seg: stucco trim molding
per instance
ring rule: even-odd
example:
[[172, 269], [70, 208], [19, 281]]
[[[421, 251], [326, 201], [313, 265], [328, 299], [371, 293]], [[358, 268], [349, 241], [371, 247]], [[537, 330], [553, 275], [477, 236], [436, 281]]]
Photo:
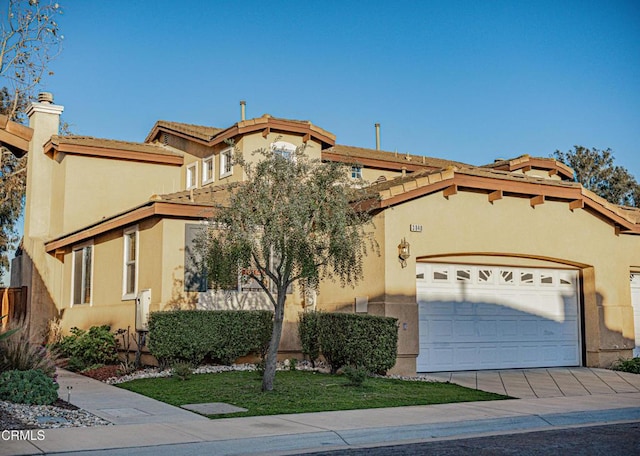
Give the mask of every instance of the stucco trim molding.
[[566, 202], [569, 210], [586, 209], [588, 208], [613, 224], [618, 233], [626, 234], [640, 234], [640, 224], [618, 206], [610, 203], [575, 182], [551, 181], [523, 176], [514, 177], [502, 174], [491, 175], [492, 171], [461, 170], [455, 168], [444, 170], [426, 175], [422, 173], [417, 177], [402, 182], [378, 192], [379, 199], [376, 206], [382, 210], [422, 196], [442, 191], [445, 197], [454, 195], [452, 188], [457, 192], [467, 190], [487, 192], [489, 203], [508, 196], [529, 198], [532, 208], [549, 200]]
[[157, 202], [150, 202], [126, 212], [84, 228], [49, 241], [45, 243], [45, 251], [57, 257], [68, 252], [72, 246], [102, 234], [134, 224], [142, 220], [152, 217], [166, 217], [196, 219], [204, 219], [212, 216], [214, 208], [208, 205], [191, 204], [155, 201]]

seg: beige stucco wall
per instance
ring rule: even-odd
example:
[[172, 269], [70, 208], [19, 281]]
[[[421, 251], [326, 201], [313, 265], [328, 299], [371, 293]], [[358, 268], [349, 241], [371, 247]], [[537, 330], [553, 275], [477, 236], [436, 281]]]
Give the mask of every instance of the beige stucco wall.
[[145, 163], [123, 160], [106, 159], [74, 155], [65, 155], [59, 162], [55, 162], [53, 184], [51, 192], [53, 205], [51, 231], [53, 235], [67, 233], [146, 202], [154, 194], [163, 194], [182, 190], [180, 168], [176, 166]]
[[[439, 192], [387, 210], [386, 227], [386, 251], [397, 252], [397, 245], [403, 237], [410, 243], [412, 255], [405, 269], [392, 254], [386, 260], [385, 282], [388, 300], [415, 302], [416, 291], [415, 272], [416, 258], [425, 257], [429, 258], [465, 254], [460, 263], [471, 259], [479, 263], [507, 264], [537, 266], [574, 267], [582, 271], [584, 309], [583, 313], [586, 323], [584, 338], [588, 365], [607, 366], [620, 356], [629, 355], [633, 344], [633, 318], [630, 300], [629, 271], [640, 259], [640, 236], [616, 235], [613, 226], [585, 210], [570, 211], [567, 203], [549, 201], [532, 209], [527, 198], [506, 197], [491, 204], [484, 194], [465, 192], [446, 198]], [[409, 224], [422, 224], [422, 233], [410, 232]], [[408, 333], [406, 337], [417, 338], [417, 334]]]

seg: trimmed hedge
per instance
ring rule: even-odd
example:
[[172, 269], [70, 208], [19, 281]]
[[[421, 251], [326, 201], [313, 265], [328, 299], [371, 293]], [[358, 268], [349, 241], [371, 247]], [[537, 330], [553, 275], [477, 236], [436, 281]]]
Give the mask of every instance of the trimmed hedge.
[[158, 360], [161, 365], [165, 366], [180, 362], [188, 362], [197, 366], [207, 357], [223, 364], [230, 364], [240, 357], [252, 353], [256, 353], [262, 356], [266, 353], [271, 335], [273, 322], [273, 313], [269, 311], [236, 311], [179, 310], [163, 312], [151, 312], [149, 320], [149, 350]]
[[299, 329], [303, 353], [309, 356], [313, 361], [318, 352], [322, 354], [334, 373], [342, 367], [349, 366], [363, 368], [372, 373], [383, 374], [395, 365], [397, 354], [398, 324], [396, 318], [340, 313], [309, 312], [301, 314]]

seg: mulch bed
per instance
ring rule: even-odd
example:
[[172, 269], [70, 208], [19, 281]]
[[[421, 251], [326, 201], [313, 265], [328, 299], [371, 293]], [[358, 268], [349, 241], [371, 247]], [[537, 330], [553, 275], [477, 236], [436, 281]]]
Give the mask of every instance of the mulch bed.
[[106, 365], [95, 369], [87, 370], [78, 373], [87, 376], [100, 381], [104, 381], [111, 377], [115, 377], [119, 376], [119, 372], [120, 366], [116, 365]]

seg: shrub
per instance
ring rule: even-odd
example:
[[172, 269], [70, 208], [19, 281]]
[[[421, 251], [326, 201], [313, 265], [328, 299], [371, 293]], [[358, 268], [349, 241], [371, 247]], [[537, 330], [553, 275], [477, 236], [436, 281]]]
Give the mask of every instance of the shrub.
[[357, 367], [347, 366], [343, 368], [343, 373], [349, 381], [348, 386], [354, 386], [359, 387], [363, 385], [365, 381], [369, 374], [365, 369]]
[[298, 331], [303, 355], [308, 357], [314, 368], [315, 366], [315, 361], [320, 357], [320, 352], [318, 328], [319, 312], [304, 312], [300, 314], [299, 320]]
[[[313, 318], [317, 318], [317, 342], [311, 342], [318, 345], [321, 353], [331, 368], [331, 373], [336, 373], [338, 369], [348, 365], [361, 367], [370, 372], [378, 374], [383, 374], [395, 364], [397, 353], [397, 344], [398, 332], [397, 319], [386, 317], [340, 313], [328, 313], [318, 312]], [[311, 326], [304, 323], [303, 328]]]
[[627, 372], [629, 373], [640, 374], [640, 357], [636, 357], [629, 359], [620, 359], [613, 365], [613, 369], [619, 371]]
[[59, 385], [43, 372], [39, 370], [29, 370], [25, 371], [11, 370], [0, 374], [0, 400], [6, 400], [16, 403], [20, 403], [32, 405], [50, 405], [58, 399], [58, 391]]
[[178, 362], [173, 364], [172, 371], [172, 377], [176, 378], [183, 381], [190, 379], [192, 373], [192, 368], [190, 364], [185, 362]]
[[106, 325], [100, 326], [93, 326], [87, 331], [75, 327], [71, 329], [71, 335], [62, 338], [60, 342], [53, 345], [54, 349], [56, 350], [63, 356], [70, 357], [68, 369], [77, 371], [86, 369], [90, 366], [110, 364], [114, 364], [118, 361], [117, 348], [117, 342], [114, 334], [110, 333], [110, 327]]
[[53, 378], [56, 372], [55, 359], [55, 355], [47, 348], [31, 340], [29, 333], [23, 322], [19, 321], [10, 325], [10, 329], [4, 334], [11, 333], [11, 337], [7, 337], [0, 341], [0, 372], [14, 370], [25, 371], [38, 369], [48, 376]]
[[229, 311], [179, 310], [178, 311], [156, 312], [151, 313], [149, 321], [149, 349], [163, 367], [179, 361], [189, 362], [193, 365], [198, 365], [207, 357], [223, 364], [230, 364], [240, 357], [254, 352], [264, 357], [271, 335], [273, 313], [268, 311]]

